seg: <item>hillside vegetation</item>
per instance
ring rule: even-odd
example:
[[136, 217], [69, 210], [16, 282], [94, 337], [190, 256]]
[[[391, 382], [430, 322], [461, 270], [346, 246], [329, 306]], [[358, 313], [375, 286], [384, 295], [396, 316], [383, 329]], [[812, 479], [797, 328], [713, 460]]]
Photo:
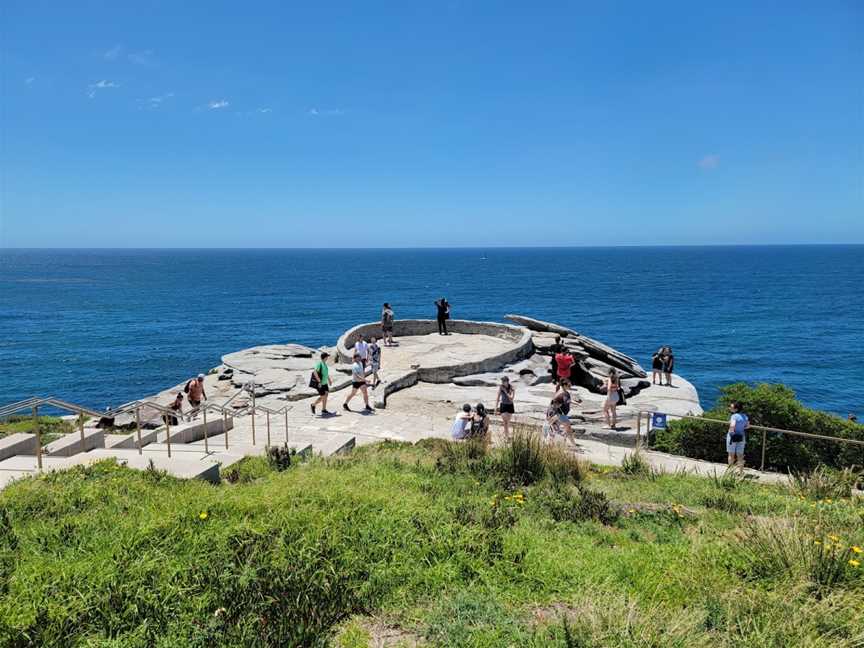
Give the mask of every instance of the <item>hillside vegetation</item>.
[[859, 498], [825, 498], [802, 481], [796, 488], [760, 486], [729, 473], [711, 479], [655, 472], [635, 454], [619, 469], [584, 465], [562, 451], [542, 448], [535, 439], [519, 433], [511, 446], [489, 452], [483, 446], [429, 440], [416, 444], [380, 443], [339, 458], [301, 463], [287, 456], [247, 459], [221, 486], [179, 481], [154, 471], [136, 472], [107, 462], [17, 482], [0, 493], [0, 646], [340, 646], [348, 648], [371, 645], [498, 646], [751, 646], [861, 646], [864, 642], [864, 509]]

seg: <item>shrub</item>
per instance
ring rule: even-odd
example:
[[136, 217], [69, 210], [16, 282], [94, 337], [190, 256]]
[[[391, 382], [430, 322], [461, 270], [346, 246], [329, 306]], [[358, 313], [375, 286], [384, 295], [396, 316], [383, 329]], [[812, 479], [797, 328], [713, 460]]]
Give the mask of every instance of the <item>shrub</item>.
[[722, 475], [718, 475], [716, 470], [712, 473], [711, 480], [718, 489], [725, 491], [731, 491], [737, 489], [747, 481], [747, 476], [735, 466], [728, 466], [725, 470]]
[[747, 574], [757, 578], [777, 578], [801, 576], [809, 580], [813, 589], [818, 591], [830, 588], [861, 575], [859, 547], [845, 543], [838, 535], [822, 533], [820, 529], [797, 518], [751, 518], [738, 535], [735, 548], [745, 559]]
[[613, 523], [618, 519], [619, 513], [603, 492], [590, 490], [581, 484], [574, 488], [550, 488], [542, 492], [539, 496], [540, 503], [548, 510], [551, 517], [558, 522], [563, 521], [578, 522], [592, 520], [608, 525]]
[[852, 496], [854, 490], [862, 480], [863, 472], [851, 467], [840, 470], [836, 470], [823, 466], [818, 466], [815, 470], [808, 472], [790, 470], [790, 487], [795, 493], [812, 499], [841, 498], [847, 498]]
[[546, 453], [540, 438], [536, 433], [529, 429], [522, 429], [515, 427], [510, 439], [499, 454], [495, 463], [495, 468], [505, 487], [512, 488], [520, 486], [526, 486], [541, 480], [545, 477], [547, 468], [545, 459]]
[[288, 447], [287, 443], [282, 446], [271, 446], [267, 448], [267, 454], [268, 462], [274, 471], [280, 472], [288, 469], [292, 463], [292, 459], [296, 454], [296, 449]]
[[451, 474], [466, 473], [474, 475], [481, 478], [485, 478], [489, 471], [489, 458], [486, 444], [479, 440], [473, 439], [468, 439], [460, 442], [445, 441], [435, 446], [440, 453], [436, 460], [436, 469], [440, 472]]
[[557, 444], [552, 444], [545, 447], [543, 453], [543, 459], [549, 477], [554, 484], [578, 483], [582, 481], [589, 468], [576, 456], [565, 448]]
[[[703, 419], [728, 420], [728, 404], [733, 401], [740, 401], [752, 424], [841, 438], [864, 440], [864, 426], [833, 415], [807, 408], [797, 400], [793, 391], [784, 385], [760, 384], [752, 387], [741, 382], [721, 388], [721, 396], [714, 408], [704, 413]], [[837, 468], [864, 465], [864, 446], [801, 437], [778, 433], [767, 433], [766, 438], [766, 468], [784, 472], [788, 470], [811, 471], [821, 463]], [[724, 461], [726, 457], [725, 436], [728, 426], [724, 423], [694, 419], [684, 419], [670, 422], [667, 430], [653, 430], [650, 438], [654, 449], [711, 461]], [[745, 452], [746, 462], [753, 467], [761, 465], [762, 445], [762, 433], [758, 430], [750, 430]]]

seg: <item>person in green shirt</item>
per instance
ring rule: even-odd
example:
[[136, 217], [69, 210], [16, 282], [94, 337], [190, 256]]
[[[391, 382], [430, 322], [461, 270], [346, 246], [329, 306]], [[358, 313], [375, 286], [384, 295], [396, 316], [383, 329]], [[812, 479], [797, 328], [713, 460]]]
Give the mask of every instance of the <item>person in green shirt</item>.
[[309, 406], [314, 416], [316, 412], [316, 406], [320, 403], [322, 408], [321, 415], [331, 415], [332, 413], [327, 410], [326, 407], [330, 386], [332, 383], [332, 379], [329, 374], [329, 368], [327, 364], [327, 360], [330, 355], [326, 352], [322, 352], [319, 360], [314, 367], [310, 382], [310, 386], [317, 389], [319, 396], [317, 400]]

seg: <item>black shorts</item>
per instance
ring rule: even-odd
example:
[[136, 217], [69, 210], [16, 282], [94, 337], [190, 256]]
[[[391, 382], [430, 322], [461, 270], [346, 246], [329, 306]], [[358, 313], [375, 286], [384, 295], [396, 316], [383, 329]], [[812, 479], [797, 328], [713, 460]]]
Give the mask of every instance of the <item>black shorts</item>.
[[352, 383], [352, 388], [355, 389], [359, 389], [364, 386], [367, 386], [367, 383], [364, 381], [355, 381], [353, 382]]
[[319, 384], [316, 389], [319, 395], [323, 395], [328, 393], [329, 391], [329, 385], [325, 384]]
[[507, 413], [511, 414], [515, 413], [514, 404], [512, 403], [501, 403], [500, 406], [500, 413]]
[[190, 398], [189, 397], [188, 401], [191, 406], [196, 407], [200, 405], [202, 401], [198, 400], [194, 400]]
[[393, 330], [393, 326], [391, 325], [383, 325], [382, 328], [383, 332], [387, 333], [391, 333]]

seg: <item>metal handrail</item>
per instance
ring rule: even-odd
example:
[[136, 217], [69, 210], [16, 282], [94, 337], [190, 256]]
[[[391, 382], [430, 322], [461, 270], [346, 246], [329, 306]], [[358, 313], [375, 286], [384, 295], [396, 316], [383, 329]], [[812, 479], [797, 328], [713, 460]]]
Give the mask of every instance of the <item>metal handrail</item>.
[[[748, 429], [762, 430], [761, 461], [760, 470], [764, 470], [766, 456], [767, 434], [769, 432], [823, 440], [861, 446], [864, 447], [864, 440], [846, 438], [785, 429], [751, 424]], [[667, 417], [717, 423], [728, 427], [730, 421], [689, 415], [681, 415], [665, 413]], [[647, 415], [646, 434], [649, 430], [652, 411], [639, 410], [637, 414], [637, 444], [641, 429], [641, 419], [643, 414]]]

